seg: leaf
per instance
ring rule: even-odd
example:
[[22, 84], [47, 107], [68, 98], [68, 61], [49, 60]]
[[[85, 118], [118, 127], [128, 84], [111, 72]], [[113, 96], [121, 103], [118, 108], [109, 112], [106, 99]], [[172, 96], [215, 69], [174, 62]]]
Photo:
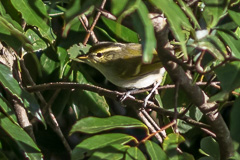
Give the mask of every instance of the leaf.
[[184, 137], [183, 137], [179, 134], [172, 133], [170, 134], [165, 138], [162, 147], [163, 145], [163, 150], [166, 152], [169, 157], [173, 157], [177, 155], [178, 155], [177, 148], [179, 144], [185, 141]]
[[[107, 117], [111, 115], [109, 111], [109, 106], [104, 96], [100, 96], [99, 94], [93, 92], [87, 91], [78, 91], [77, 97], [74, 98], [81, 100], [79, 108], [85, 107], [89, 108], [88, 109], [92, 114], [93, 115], [99, 117]], [[92, 84], [91, 82], [86, 79], [85, 75], [88, 76], [88, 75], [85, 70], [84, 72], [82, 68], [79, 72], [79, 69], [76, 74], [76, 79], [73, 81], [77, 81], [78, 83], [85, 84]], [[81, 99], [78, 98], [81, 97]]]
[[107, 160], [121, 160], [125, 157], [124, 156], [125, 151], [130, 147], [128, 145], [112, 144], [114, 145], [110, 145], [106, 147], [104, 147], [100, 149], [99, 149], [93, 153], [89, 159], [90, 160], [104, 160], [102, 159]]
[[154, 142], [153, 142], [149, 140], [148, 139], [145, 143], [145, 145], [147, 152], [149, 155], [151, 159], [151, 160], [155, 160], [159, 159], [164, 160], [168, 160], [168, 158], [166, 154], [160, 146]]
[[[20, 19], [20, 18], [21, 17], [16, 15], [17, 14], [16, 12], [18, 11], [14, 10], [14, 9], [10, 1], [1, 1], [0, 4], [0, 14], [3, 18], [7, 20], [7, 22], [8, 22], [14, 26], [14, 28], [15, 28], [21, 32], [23, 32], [23, 30], [22, 26], [18, 23], [19, 21], [17, 21], [14, 19], [19, 18], [18, 20]], [[13, 19], [11, 16], [11, 15], [14, 15]], [[5, 11], [7, 10], [8, 12]]]
[[[203, 114], [199, 109], [198, 107], [192, 106], [189, 110], [185, 115], [190, 117], [195, 120], [199, 121], [202, 118]], [[190, 130], [194, 128], [195, 127], [191, 125], [182, 120], [178, 120], [177, 126], [178, 125], [179, 132], [183, 134], [183, 133], [187, 133]]]
[[141, 160], [145, 160], [146, 158], [139, 148], [135, 147], [132, 147], [128, 149], [125, 157], [125, 160], [139, 160], [137, 159]]
[[240, 26], [240, 22], [239, 21], [240, 17], [240, 13], [229, 9], [228, 8], [228, 12], [233, 21], [239, 26]]
[[[232, 36], [233, 35], [230, 35], [222, 31], [217, 31], [217, 33], [221, 36], [222, 40], [226, 43], [226, 45], [230, 47], [232, 56], [233, 56], [240, 59], [240, 39]], [[233, 34], [234, 36], [234, 33]]]
[[184, 3], [185, 2], [181, 0], [177, 0], [181, 6], [182, 9], [188, 16], [194, 24], [195, 28], [200, 29], [201, 28], [200, 25], [199, 25], [197, 20], [194, 14], [189, 6]]
[[68, 49], [67, 51], [70, 56], [69, 58], [72, 59], [76, 60], [76, 61], [78, 60], [73, 58], [75, 58], [80, 55], [87, 54], [87, 53], [89, 50], [91, 46], [87, 44], [86, 45], [85, 47], [81, 42], [79, 45], [75, 44]]
[[195, 43], [190, 45], [192, 46], [200, 49], [209, 51], [216, 59], [223, 61], [225, 59], [224, 56], [225, 55], [226, 57], [227, 53], [226, 49], [222, 41], [216, 36], [208, 36]]
[[134, 128], [143, 128], [147, 130], [147, 127], [140, 121], [136, 119], [129, 117], [123, 116], [119, 116], [115, 115], [117, 116], [113, 116], [106, 118], [88, 117], [80, 120], [76, 122], [76, 123], [71, 130], [70, 133], [77, 132], [81, 132], [91, 134], [109, 130], [119, 128], [129, 128], [127, 129]]
[[240, 128], [239, 124], [240, 118], [240, 106], [239, 108], [240, 104], [240, 97], [239, 97], [235, 100], [232, 110], [231, 108], [230, 123], [230, 131], [232, 139], [239, 144], [240, 144], [240, 135], [239, 137]]
[[23, 18], [26, 22], [27, 24], [38, 27], [39, 31], [42, 36], [43, 37], [49, 40], [50, 43], [53, 43], [55, 40], [55, 36], [49, 24], [50, 19], [47, 13], [46, 7], [44, 5], [43, 1], [39, 0], [30, 0], [32, 1], [26, 0], [11, 0], [12, 3], [15, 8], [21, 13]]
[[129, 42], [138, 43], [138, 36], [135, 32], [128, 28], [112, 20], [110, 20], [104, 17], [101, 17], [101, 19], [108, 28], [119, 38], [125, 41], [125, 42]]
[[231, 63], [226, 63], [226, 64], [219, 67], [218, 67], [215, 71], [217, 75], [218, 80], [221, 82], [221, 86], [223, 90], [229, 92], [235, 89], [240, 87], [240, 80], [239, 82], [240, 76], [240, 63], [238, 62], [229, 62]]
[[123, 13], [123, 11], [126, 7], [129, 2], [128, 0], [120, 0], [122, 1], [116, 0], [112, 0], [111, 10], [114, 15], [119, 15], [122, 11]]
[[[54, 71], [58, 70], [60, 64], [59, 63], [59, 58], [57, 54], [52, 49], [48, 49], [44, 51], [41, 55], [40, 60], [40, 64], [42, 68], [43, 73], [44, 74], [42, 75], [47, 77], [51, 75], [52, 74], [54, 74]], [[55, 80], [54, 78], [55, 82], [57, 78], [54, 76]]]
[[10, 46], [16, 50], [14, 51], [19, 51], [22, 46], [24, 47], [24, 49], [30, 52], [33, 50], [32, 47], [31, 43], [27, 37], [20, 31], [13, 26], [14, 25], [10, 23], [4, 18], [0, 15], [0, 31], [1, 39], [7, 43]]
[[62, 5], [55, 2], [50, 2], [52, 1], [46, 2], [45, 0], [45, 3], [44, 3], [48, 12], [50, 17], [55, 17], [63, 15], [66, 10], [65, 8], [61, 6]]
[[41, 112], [40, 107], [37, 101], [34, 96], [29, 93], [20, 87], [17, 81], [14, 79], [10, 70], [8, 67], [2, 64], [0, 64], [0, 71], [1, 69], [0, 76], [0, 82], [4, 88], [10, 92], [11, 94], [12, 95], [19, 99], [21, 103], [23, 103], [27, 110], [28, 109], [31, 113], [31, 114], [43, 122], [43, 117]]
[[44, 50], [48, 47], [45, 41], [40, 37], [39, 36], [36, 32], [36, 31], [32, 29], [28, 29], [25, 34], [28, 38], [30, 41], [32, 45], [33, 49], [34, 52], [38, 52]]
[[68, 105], [71, 93], [71, 90], [61, 90], [55, 100], [53, 104], [52, 105], [52, 110], [55, 116], [55, 117], [59, 117], [65, 114], [64, 111]]
[[71, 20], [79, 15], [80, 15], [87, 11], [89, 8], [94, 6], [99, 7], [101, 2], [102, 1], [94, 0], [83, 1], [79, 0], [74, 0], [76, 1], [72, 1], [72, 3], [68, 6], [70, 7], [66, 10], [65, 14], [65, 18], [67, 22], [67, 23], [71, 21]]
[[209, 102], [218, 101], [216, 100], [221, 101], [226, 100], [228, 97], [229, 92], [240, 87], [240, 81], [239, 83], [240, 73], [240, 63], [237, 61], [233, 62], [230, 62], [223, 65], [215, 69], [215, 72], [219, 81], [222, 83], [220, 83], [222, 90], [223, 91], [221, 91], [215, 95], [210, 98]]
[[[95, 29], [95, 32], [98, 32], [99, 31], [99, 33], [103, 34], [106, 38], [109, 39], [109, 41], [112, 41], [112, 42], [117, 42], [117, 40], [113, 38], [113, 37], [105, 30], [103, 28], [100, 28], [101, 27], [95, 26], [94, 30]], [[108, 41], [108, 40], [107, 41]]]
[[207, 156], [211, 157], [216, 160], [220, 160], [220, 155], [219, 146], [217, 142], [213, 138], [209, 136], [210, 137], [206, 137], [202, 139], [200, 143], [201, 149]]
[[170, 26], [170, 28], [174, 35], [177, 40], [180, 41], [181, 48], [183, 53], [184, 53], [185, 58], [187, 58], [187, 51], [185, 42], [186, 40], [187, 32], [185, 31], [193, 30], [193, 29], [187, 17], [175, 2], [171, 0], [165, 1], [167, 0], [150, 0], [151, 3], [163, 12], [166, 16]]
[[88, 152], [104, 147], [114, 144], [125, 144], [133, 140], [133, 141], [137, 142], [137, 140], [133, 137], [126, 134], [118, 133], [108, 133], [110, 134], [105, 134], [93, 136], [89, 138], [84, 140], [73, 149], [72, 156], [72, 160], [76, 160], [84, 158], [83, 157], [84, 153]]
[[8, 102], [4, 97], [2, 97], [1, 93], [0, 96], [0, 105], [2, 110], [4, 114], [8, 116], [9, 119], [13, 122], [17, 124], [18, 122], [14, 111], [12, 110], [10, 106], [11, 106]]
[[205, 6], [203, 12], [203, 16], [207, 25], [208, 28], [212, 28], [216, 26], [220, 19], [224, 14], [226, 11], [227, 5], [228, 7], [228, 2], [224, 0], [213, 0], [209, 1], [207, 0], [203, 0]]
[[3, 160], [9, 160], [5, 154], [4, 154], [2, 150], [0, 150], [0, 159]]
[[19, 147], [19, 149], [23, 151], [26, 157], [27, 157], [32, 160], [38, 160], [42, 158], [44, 158], [43, 157], [40, 150], [34, 142], [29, 136], [22, 128], [15, 124], [7, 117], [6, 117], [1, 113], [0, 112], [1, 120], [1, 126], [0, 126], [11, 138], [12, 139], [16, 142]]
[[143, 2], [139, 2], [138, 6], [136, 7], [138, 8], [136, 11], [132, 16], [132, 21], [133, 19], [134, 26], [140, 36], [143, 49], [142, 48], [143, 54], [143, 62], [147, 63], [151, 63], [152, 61], [153, 56], [153, 52], [156, 47], [156, 40], [152, 23], [148, 16], [149, 13], [146, 6], [145, 6]]

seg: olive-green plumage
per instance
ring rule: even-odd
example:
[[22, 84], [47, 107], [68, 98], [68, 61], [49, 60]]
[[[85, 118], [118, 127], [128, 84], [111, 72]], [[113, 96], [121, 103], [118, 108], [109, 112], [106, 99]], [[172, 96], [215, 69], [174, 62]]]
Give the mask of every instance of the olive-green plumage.
[[106, 42], [102, 42], [91, 47], [88, 54], [77, 57], [80, 61], [88, 64], [93, 67], [100, 71], [106, 78], [114, 84], [121, 87], [126, 88], [142, 88], [147, 87], [157, 81], [162, 81], [163, 71], [161, 72], [162, 64], [155, 50], [153, 53], [153, 58], [152, 63], [146, 64], [142, 63], [142, 53], [140, 44], [130, 43], [120, 43]]

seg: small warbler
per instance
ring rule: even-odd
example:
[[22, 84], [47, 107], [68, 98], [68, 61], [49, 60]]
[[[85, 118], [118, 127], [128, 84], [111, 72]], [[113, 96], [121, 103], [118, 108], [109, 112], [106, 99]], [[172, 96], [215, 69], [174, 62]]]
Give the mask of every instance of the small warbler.
[[101, 72], [106, 78], [108, 80], [117, 86], [124, 88], [135, 89], [144, 88], [150, 86], [156, 82], [160, 83], [162, 80], [165, 71], [159, 58], [156, 51], [153, 52], [153, 58], [152, 63], [147, 64], [143, 63], [142, 58], [142, 51], [141, 44], [131, 43], [124, 43], [104, 42], [96, 44], [90, 48], [88, 54], [78, 56], [77, 61], [83, 62], [95, 68]]

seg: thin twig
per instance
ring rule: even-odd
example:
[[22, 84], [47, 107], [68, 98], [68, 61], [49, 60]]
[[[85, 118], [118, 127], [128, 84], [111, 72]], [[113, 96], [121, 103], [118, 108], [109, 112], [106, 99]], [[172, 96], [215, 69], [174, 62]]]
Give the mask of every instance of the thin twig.
[[[174, 104], [174, 114], [173, 121], [177, 122], [178, 110], [177, 112], [178, 102], [179, 87], [179, 82], [178, 81], [174, 84], [176, 85], [175, 89]], [[179, 133], [177, 126], [177, 123], [175, 123], [174, 127], [174, 131], [177, 133]]]
[[[155, 133], [156, 131], [154, 127], [149, 121], [146, 117], [146, 116], [143, 111], [145, 110], [141, 111], [142, 110], [138, 111], [138, 114], [141, 119], [147, 126], [152, 133]], [[163, 141], [162, 137], [158, 134], [155, 134], [155, 136], [160, 143], [160, 145]]]
[[[83, 14], [84, 15], [79, 16], [79, 19], [83, 26], [86, 31], [88, 32], [88, 25], [89, 25], [87, 17]], [[98, 41], [98, 40], [93, 30], [90, 34], [91, 34], [91, 38], [94, 43], [94, 44], [99, 42]]]
[[219, 64], [206, 71], [202, 71], [197, 68], [195, 69], [199, 72], [197, 73], [204, 74], [202, 75], [208, 74], [212, 72], [216, 69], [219, 68], [219, 67], [224, 65], [225, 63], [230, 62], [236, 61], [240, 61], [240, 59], [238, 59], [233, 57], [230, 57], [226, 58]]
[[[96, 16], [90, 29], [89, 29], [87, 34], [83, 42], [83, 45], [86, 45], [91, 34], [91, 33], [93, 30], [101, 14], [101, 12], [98, 12]], [[105, 5], [106, 1], [107, 0], [103, 0], [101, 5], [100, 8], [101, 9], [103, 9]]]
[[172, 122], [163, 127], [159, 130], [151, 134], [142, 140], [140, 141], [138, 145], [141, 143], [143, 143], [147, 141], [149, 139], [158, 133], [162, 132], [163, 131], [176, 124], [176, 121], [172, 121]]

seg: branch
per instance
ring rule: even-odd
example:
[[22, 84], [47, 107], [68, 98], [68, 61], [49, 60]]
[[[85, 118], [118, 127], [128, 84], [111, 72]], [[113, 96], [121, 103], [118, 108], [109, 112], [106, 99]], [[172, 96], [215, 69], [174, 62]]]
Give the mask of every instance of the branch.
[[[68, 82], [57, 82], [55, 83], [47, 83], [39, 85], [31, 86], [32, 87], [27, 87], [26, 90], [30, 92], [34, 92], [48, 90], [67, 89], [75, 89], [91, 91], [99, 94], [105, 96], [114, 100], [118, 100], [127, 93], [125, 92], [112, 91], [107, 89], [92, 85], [88, 84], [83, 84]], [[174, 117], [175, 113], [171, 111], [161, 108], [153, 103], [152, 102], [148, 102], [147, 105], [147, 107], [157, 112], [162, 115], [173, 117]], [[184, 115], [178, 115], [178, 118], [185, 121], [190, 124], [200, 127], [208, 129], [210, 129], [210, 126], [200, 122], [196, 121], [189, 117]], [[130, 97], [127, 97], [122, 103], [126, 105], [132, 105], [139, 109], [144, 105], [144, 101], [142, 100], [135, 99]]]
[[154, 27], [156, 35], [157, 41], [157, 51], [161, 60], [162, 60], [163, 65], [167, 71], [174, 83], [178, 82], [180, 87], [182, 88], [191, 100], [193, 104], [195, 104], [201, 111], [204, 115], [211, 127], [215, 134], [220, 147], [221, 159], [227, 159], [233, 156], [234, 152], [233, 143], [227, 126], [220, 113], [217, 111], [216, 102], [208, 102], [209, 98], [200, 87], [193, 83], [191, 79], [187, 76], [183, 68], [176, 63], [171, 60], [172, 54], [168, 48], [170, 48], [170, 44], [169, 44], [167, 36], [168, 32], [168, 28], [166, 26], [162, 26], [161, 20], [153, 20]]

